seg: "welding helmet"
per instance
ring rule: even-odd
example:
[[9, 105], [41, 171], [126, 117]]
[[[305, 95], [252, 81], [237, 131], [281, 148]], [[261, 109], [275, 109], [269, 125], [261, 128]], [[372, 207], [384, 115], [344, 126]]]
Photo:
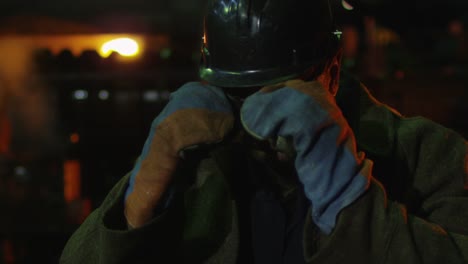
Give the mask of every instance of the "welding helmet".
[[268, 85], [297, 77], [313, 66], [326, 61], [335, 55], [339, 47], [340, 32], [336, 30], [328, 0], [209, 0], [207, 12], [204, 19], [204, 32], [201, 49], [202, 56], [199, 70], [200, 78], [215, 86], [224, 87], [251, 87]]

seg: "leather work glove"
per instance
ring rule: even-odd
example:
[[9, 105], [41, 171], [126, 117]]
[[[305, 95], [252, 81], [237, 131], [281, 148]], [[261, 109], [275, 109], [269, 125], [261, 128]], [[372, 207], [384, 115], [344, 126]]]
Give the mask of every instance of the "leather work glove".
[[220, 143], [233, 127], [234, 119], [229, 101], [221, 89], [211, 86], [196, 82], [191, 82], [183, 86], [171, 95], [169, 102], [159, 115], [153, 122], [142, 152], [131, 173], [129, 185], [125, 197], [125, 214], [129, 228], [136, 228], [145, 224], [153, 217], [154, 211], [169, 185], [180, 159], [180, 152], [188, 148], [192, 148], [198, 145]]
[[296, 152], [294, 165], [299, 178], [304, 187], [305, 193], [312, 204], [312, 218], [321, 231], [327, 234], [331, 233], [336, 223], [337, 216], [342, 209], [350, 204], [366, 191], [371, 177], [372, 162], [364, 158], [364, 153], [357, 153], [354, 135], [336, 103], [333, 95], [318, 82], [305, 82], [301, 80], [292, 80], [276, 85], [264, 87], [259, 91], [246, 99], [241, 109], [241, 122], [246, 131], [257, 139], [273, 141], [282, 138], [290, 139]]

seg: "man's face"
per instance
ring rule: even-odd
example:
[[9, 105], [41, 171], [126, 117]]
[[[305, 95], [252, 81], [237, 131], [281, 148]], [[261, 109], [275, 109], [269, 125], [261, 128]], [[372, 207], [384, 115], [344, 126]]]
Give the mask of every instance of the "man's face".
[[[274, 167], [279, 166], [283, 171], [286, 167], [288, 171], [291, 166], [291, 162], [294, 158], [293, 150], [290, 147], [292, 143], [285, 139], [277, 139], [275, 142], [271, 141], [259, 141], [245, 134], [244, 134], [242, 142], [255, 153], [264, 153], [259, 156], [262, 156], [265, 162], [275, 164]], [[262, 89], [261, 85], [256, 87], [222, 87], [223, 91], [229, 96], [238, 115], [243, 102], [246, 98]]]
[[246, 99], [249, 96], [260, 90], [263, 87], [257, 86], [255, 87], [222, 87], [222, 90], [227, 94], [235, 98], [242, 100]]

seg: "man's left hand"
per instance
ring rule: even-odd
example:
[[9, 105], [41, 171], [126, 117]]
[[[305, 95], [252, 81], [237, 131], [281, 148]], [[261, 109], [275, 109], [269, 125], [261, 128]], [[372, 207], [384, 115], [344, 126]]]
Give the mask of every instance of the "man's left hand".
[[318, 82], [305, 82], [301, 80], [294, 80], [279, 84], [265, 87], [246, 99], [241, 109], [241, 119], [243, 126], [248, 133], [260, 140], [275, 140], [279, 138], [291, 138], [296, 152], [295, 167], [300, 180], [304, 186], [306, 196], [312, 204], [312, 218], [319, 228], [326, 234], [331, 233], [336, 224], [337, 216], [342, 209], [353, 202], [366, 191], [371, 176], [372, 162], [364, 158], [364, 153], [357, 153], [355, 138], [352, 131], [335, 101], [334, 96]]

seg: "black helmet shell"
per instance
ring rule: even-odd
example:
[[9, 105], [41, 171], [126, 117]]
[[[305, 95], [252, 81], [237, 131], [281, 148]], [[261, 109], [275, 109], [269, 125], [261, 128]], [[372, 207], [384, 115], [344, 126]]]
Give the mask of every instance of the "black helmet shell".
[[210, 0], [204, 23], [204, 33], [202, 47], [202, 61], [200, 67], [200, 77], [211, 84], [223, 87], [240, 87], [263, 86], [296, 77], [312, 66], [321, 62], [335, 54], [338, 46], [338, 37], [334, 27], [329, 4], [327, 0]]

